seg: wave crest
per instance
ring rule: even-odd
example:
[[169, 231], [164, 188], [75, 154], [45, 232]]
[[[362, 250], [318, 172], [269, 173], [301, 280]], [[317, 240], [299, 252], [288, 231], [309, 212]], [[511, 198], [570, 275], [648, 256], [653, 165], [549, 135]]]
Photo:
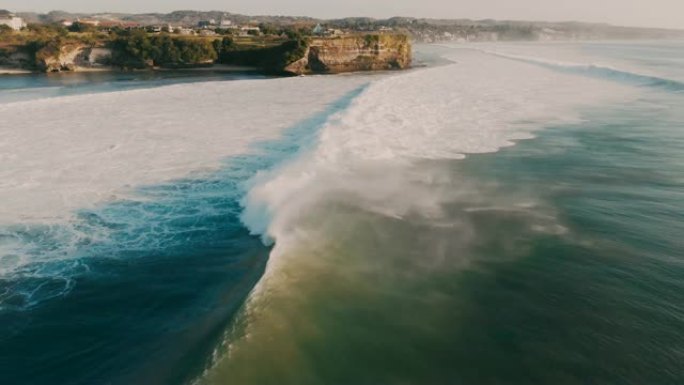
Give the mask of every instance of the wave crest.
[[495, 56], [541, 66], [550, 69], [572, 74], [579, 74], [623, 83], [643, 87], [650, 87], [678, 93], [684, 92], [684, 83], [679, 81], [659, 76], [623, 70], [612, 66], [594, 63], [577, 63], [547, 60], [542, 58], [504, 53], [487, 50], [479, 50], [482, 52]]
[[411, 181], [422, 176], [412, 174], [412, 165], [425, 160], [461, 159], [469, 154], [493, 152], [512, 144], [517, 140], [531, 138], [533, 131], [541, 126], [579, 120], [578, 108], [629, 95], [622, 87], [588, 79], [581, 79], [480, 53], [462, 51], [455, 59], [458, 63], [385, 78], [374, 82], [354, 100], [346, 110], [330, 119], [322, 128], [317, 144], [292, 161], [267, 174], [262, 174], [253, 180], [244, 202], [243, 221], [253, 233], [262, 235], [269, 241], [285, 242], [288, 235], [297, 232], [297, 221], [323, 202], [348, 202], [372, 211], [399, 218], [412, 211], [434, 213], [440, 202], [434, 193], [411, 190]]

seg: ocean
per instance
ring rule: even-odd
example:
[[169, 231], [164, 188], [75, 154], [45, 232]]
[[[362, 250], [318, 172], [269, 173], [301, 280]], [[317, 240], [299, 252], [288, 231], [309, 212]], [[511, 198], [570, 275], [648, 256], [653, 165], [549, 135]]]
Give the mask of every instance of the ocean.
[[95, 84], [88, 81], [45, 95], [37, 91], [46, 78], [0, 78], [0, 201], [0, 375], [6, 384], [673, 384], [684, 382], [684, 240], [684, 42], [627, 42], [444, 45], [418, 48], [429, 65], [406, 72], [273, 79], [254, 77], [139, 81], [117, 78]]
[[246, 70], [226, 70], [206, 68], [200, 69], [152, 71], [107, 72], [68, 73], [52, 74], [0, 75], [0, 103], [34, 100], [50, 97], [59, 97], [72, 95], [100, 93], [149, 88], [180, 84], [194, 83], [198, 82], [272, 78], [274, 77], [256, 71]]

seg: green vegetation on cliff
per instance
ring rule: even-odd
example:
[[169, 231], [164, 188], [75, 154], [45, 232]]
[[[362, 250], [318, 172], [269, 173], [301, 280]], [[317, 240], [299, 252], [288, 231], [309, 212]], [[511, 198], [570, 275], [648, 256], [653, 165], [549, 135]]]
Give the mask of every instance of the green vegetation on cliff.
[[169, 34], [150, 35], [142, 31], [132, 31], [119, 34], [110, 44], [112, 51], [111, 64], [124, 68], [144, 68], [152, 66], [178, 67], [217, 62], [222, 64], [226, 64], [255, 67], [272, 71], [277, 71], [303, 56], [307, 47], [307, 40], [300, 38], [286, 41], [277, 45], [266, 46], [260, 45], [240, 44], [230, 37], [219, 39], [174, 36]]
[[[214, 63], [253, 67], [270, 72], [280, 72], [296, 74], [311, 73], [332, 73], [354, 71], [406, 68], [410, 63], [410, 40], [407, 35], [382, 33], [344, 34], [329, 37], [307, 35], [305, 30], [295, 28], [283, 29], [273, 29], [273, 33], [261, 36], [241, 35], [218, 35], [216, 31], [203, 30], [194, 35], [186, 35], [142, 28], [118, 28], [99, 29], [83, 23], [75, 23], [68, 29], [56, 24], [48, 25], [32, 25], [27, 29], [20, 32], [0, 31], [0, 65], [8, 65], [46, 72], [71, 71], [84, 67], [104, 64], [124, 69], [142, 69], [158, 67], [177, 68], [210, 65]], [[101, 49], [108, 49], [109, 53], [103, 54]], [[265, 25], [263, 30], [270, 31]]]
[[218, 62], [224, 64], [251, 66], [273, 71], [280, 71], [291, 63], [300, 59], [305, 55], [308, 45], [308, 41], [304, 38], [296, 38], [285, 42], [279, 45], [270, 47], [247, 47], [238, 45], [230, 38], [225, 38], [221, 41], [216, 41], [214, 46], [218, 54]]
[[168, 34], [150, 35], [141, 30], [123, 32], [111, 41], [110, 46], [112, 50], [111, 64], [125, 68], [145, 68], [151, 66], [183, 66], [214, 62], [219, 56], [210, 41], [203, 39], [173, 36]]
[[9, 58], [16, 53], [22, 55], [21, 66], [26, 69], [42, 71], [48, 71], [52, 69], [45, 63], [59, 58], [62, 48], [68, 46], [94, 46], [109, 40], [109, 35], [98, 31], [91, 31], [86, 33], [78, 32], [74, 33], [59, 25], [30, 24], [29, 27], [19, 32], [5, 31], [0, 32], [0, 64], [8, 64]]

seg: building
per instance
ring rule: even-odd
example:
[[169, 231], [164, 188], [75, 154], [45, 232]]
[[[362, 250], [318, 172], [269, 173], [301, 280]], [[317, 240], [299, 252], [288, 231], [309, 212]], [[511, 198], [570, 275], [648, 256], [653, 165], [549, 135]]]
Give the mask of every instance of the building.
[[202, 29], [200, 32], [200, 36], [214, 36], [218, 35], [215, 31], [208, 29]]
[[261, 31], [259, 27], [257, 26], [242, 26], [240, 29], [240, 36], [256, 35], [260, 35]]
[[187, 36], [191, 36], [196, 34], [194, 29], [181, 27], [173, 31], [178, 34]]
[[312, 29], [312, 34], [316, 36], [320, 36], [335, 37], [344, 35], [345, 33], [344, 31], [337, 29], [324, 28], [322, 25], [318, 24]]
[[5, 25], [16, 31], [20, 30], [25, 27], [26, 27], [26, 23], [24, 22], [22, 18], [16, 16], [10, 12], [5, 10], [0, 10], [0, 25]]
[[99, 26], [101, 22], [99, 21], [101, 20], [89, 19], [77, 19], [78, 23], [89, 25], [95, 27]]
[[215, 19], [212, 19], [208, 20], [203, 20], [198, 22], [197, 26], [200, 28], [208, 28], [215, 27], [216, 25], [216, 21]]
[[325, 34], [326, 30], [321, 24], [317, 24], [313, 29], [312, 31], [313, 35], [322, 36]]

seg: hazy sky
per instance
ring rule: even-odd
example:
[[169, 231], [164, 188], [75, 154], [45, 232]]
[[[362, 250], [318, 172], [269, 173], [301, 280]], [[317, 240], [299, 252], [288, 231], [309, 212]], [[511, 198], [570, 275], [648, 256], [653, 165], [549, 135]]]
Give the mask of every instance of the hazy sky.
[[55, 9], [88, 12], [102, 11], [125, 12], [166, 12], [179, 9], [216, 10], [255, 15], [262, 14], [300, 15], [327, 18], [350, 16], [369, 16], [376, 17], [405, 16], [443, 18], [478, 18], [541, 20], [573, 20], [611, 23], [624, 25], [659, 26], [684, 29], [684, 0], [2, 0], [0, 7], [16, 11], [47, 11]]

